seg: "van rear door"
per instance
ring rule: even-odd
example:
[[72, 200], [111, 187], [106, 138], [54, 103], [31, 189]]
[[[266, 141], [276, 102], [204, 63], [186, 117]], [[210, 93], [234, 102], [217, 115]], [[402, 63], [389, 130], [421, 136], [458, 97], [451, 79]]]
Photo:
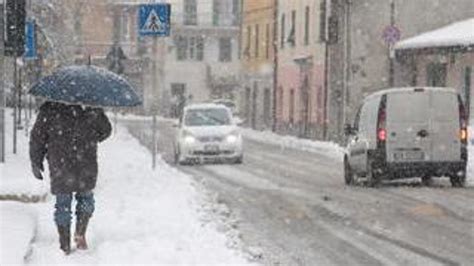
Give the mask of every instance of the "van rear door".
[[459, 109], [457, 95], [448, 91], [424, 89], [415, 89], [394, 93], [387, 95], [387, 162], [421, 162], [425, 161], [434, 162], [439, 162], [460, 161], [460, 141], [458, 135], [460, 127], [459, 116]]
[[405, 91], [397, 92], [387, 94], [387, 118], [386, 122], [387, 130], [386, 153], [388, 162], [402, 162], [423, 161], [431, 159], [430, 121], [430, 116], [429, 112], [430, 108], [430, 92], [425, 90], [414, 90], [410, 91]]
[[458, 96], [457, 94], [444, 91], [431, 91], [431, 129], [432, 155], [431, 160], [437, 162], [446, 162], [461, 161], [461, 142], [459, 137], [460, 129], [460, 110]]

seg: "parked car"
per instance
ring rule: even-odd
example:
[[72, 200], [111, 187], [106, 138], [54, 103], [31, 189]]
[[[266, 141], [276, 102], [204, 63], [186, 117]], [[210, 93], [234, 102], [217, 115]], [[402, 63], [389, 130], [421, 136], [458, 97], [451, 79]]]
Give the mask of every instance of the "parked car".
[[215, 104], [194, 104], [184, 108], [183, 114], [178, 125], [178, 131], [175, 143], [175, 163], [182, 164], [192, 162], [200, 162], [208, 160], [222, 160], [231, 161], [235, 163], [242, 163], [243, 159], [243, 148], [242, 137], [238, 126], [234, 120], [231, 110], [223, 105]]
[[217, 104], [223, 105], [227, 107], [231, 110], [232, 114], [236, 115], [238, 113], [236, 104], [232, 100], [228, 99], [216, 99], [212, 101], [212, 103]]
[[468, 156], [467, 145], [467, 120], [463, 104], [459, 95], [453, 89], [441, 88], [401, 88], [381, 91], [367, 97], [356, 115], [354, 125], [346, 125], [346, 133], [349, 137], [346, 154], [344, 158], [345, 182], [350, 185], [356, 183], [358, 177], [365, 177], [367, 183], [372, 186], [379, 184], [382, 180], [390, 180], [411, 177], [421, 177], [423, 184], [429, 184], [432, 177], [448, 176], [453, 187], [464, 187], [466, 176], [466, 165]]

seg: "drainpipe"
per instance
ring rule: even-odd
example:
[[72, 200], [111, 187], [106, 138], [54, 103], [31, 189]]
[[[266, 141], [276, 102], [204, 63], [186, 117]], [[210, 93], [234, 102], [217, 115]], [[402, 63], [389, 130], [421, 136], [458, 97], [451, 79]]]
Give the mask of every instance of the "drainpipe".
[[352, 0], [346, 0], [344, 11], [344, 38], [345, 36], [344, 43], [344, 69], [343, 90], [342, 95], [343, 93], [342, 110], [342, 124], [339, 132], [341, 143], [344, 141], [344, 124], [348, 123], [347, 118], [347, 110], [350, 109], [350, 100], [349, 89], [350, 77], [351, 55], [351, 29], [350, 31], [351, 23], [351, 16]]
[[273, 61], [274, 59], [273, 66], [273, 100], [272, 117], [273, 115], [272, 131], [275, 132], [277, 131], [277, 123], [278, 123], [277, 119], [278, 87], [278, 44], [277, 40], [278, 34], [278, 10], [279, 0], [274, 0], [274, 15], [273, 13], [274, 18], [273, 29], [273, 42], [272, 40], [273, 48]]

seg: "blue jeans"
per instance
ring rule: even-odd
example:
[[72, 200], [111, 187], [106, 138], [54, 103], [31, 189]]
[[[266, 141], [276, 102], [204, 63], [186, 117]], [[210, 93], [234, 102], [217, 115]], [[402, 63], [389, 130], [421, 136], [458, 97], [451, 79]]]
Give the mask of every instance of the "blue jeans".
[[[65, 194], [57, 194], [56, 197], [55, 210], [54, 215], [55, 223], [59, 226], [70, 226], [72, 217], [72, 213], [71, 208], [73, 196], [72, 193], [67, 193]], [[95, 207], [95, 203], [94, 196], [92, 191], [88, 191], [86, 192], [76, 192], [75, 197], [77, 202], [76, 205], [76, 216], [84, 215], [91, 216], [94, 211]]]

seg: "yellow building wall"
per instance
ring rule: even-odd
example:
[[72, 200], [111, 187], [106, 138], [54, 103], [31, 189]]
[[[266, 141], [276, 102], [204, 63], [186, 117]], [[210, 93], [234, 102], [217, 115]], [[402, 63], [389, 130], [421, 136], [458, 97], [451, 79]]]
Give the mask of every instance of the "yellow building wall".
[[[274, 56], [273, 42], [274, 28], [274, 24], [275, 0], [244, 0], [243, 3], [242, 26], [241, 33], [241, 58], [244, 72], [255, 72], [266, 71], [261, 68], [269, 67], [273, 64]], [[256, 25], [258, 25], [258, 36], [257, 36], [256, 29]], [[258, 55], [255, 53], [258, 48]], [[258, 37], [258, 43], [256, 43], [257, 38]]]

